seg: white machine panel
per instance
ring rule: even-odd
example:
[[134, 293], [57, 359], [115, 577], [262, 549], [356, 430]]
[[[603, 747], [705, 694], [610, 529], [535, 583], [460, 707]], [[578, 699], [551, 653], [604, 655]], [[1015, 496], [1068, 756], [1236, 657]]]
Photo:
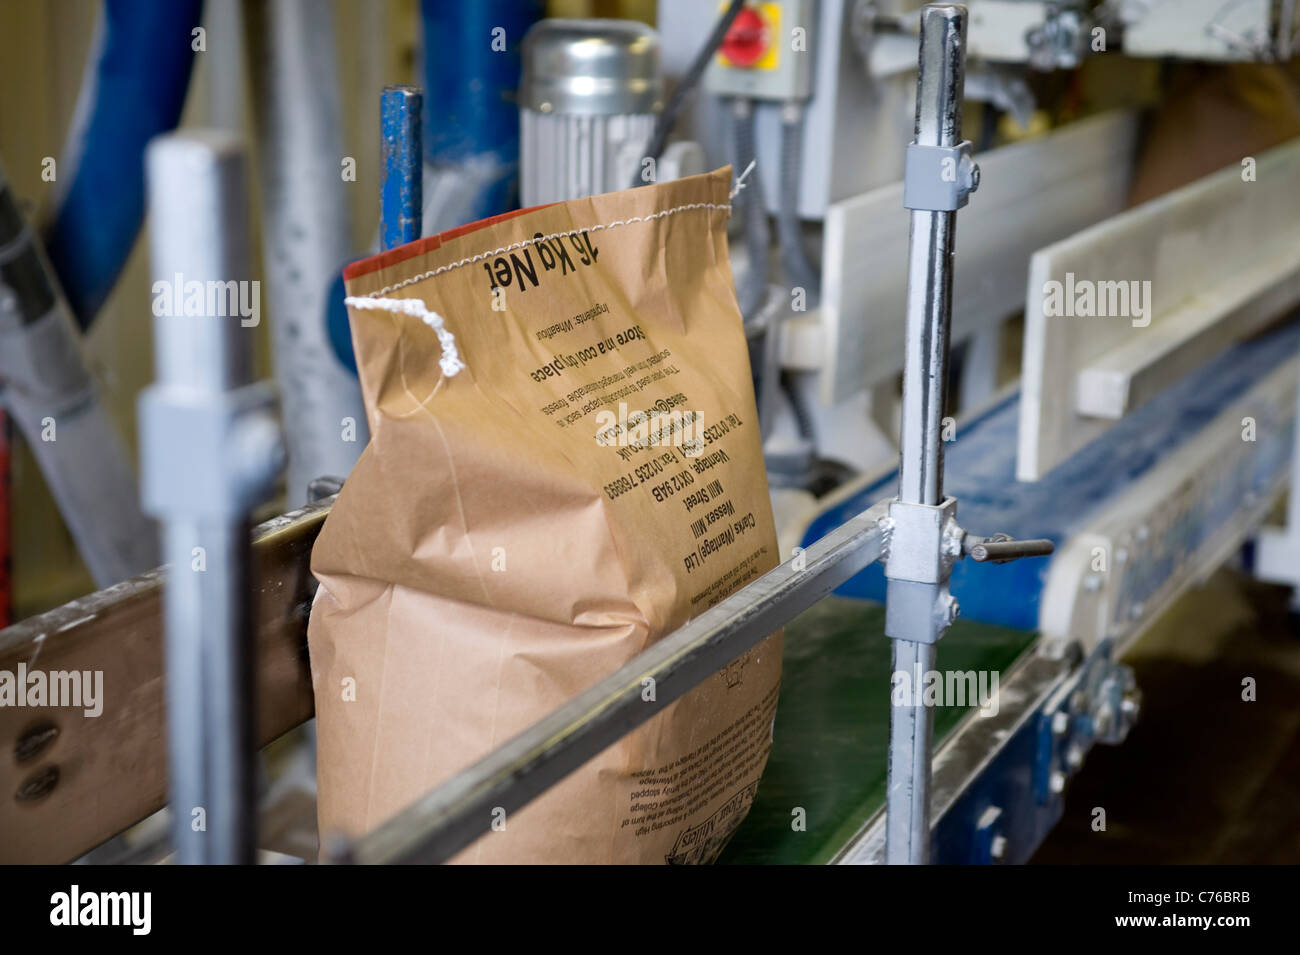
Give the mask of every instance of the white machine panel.
[[[1113, 503], [1053, 558], [1041, 603], [1040, 628], [1048, 645], [1061, 648], [1077, 640], [1090, 652], [1105, 637], [1114, 640], [1120, 652], [1190, 586], [1200, 582], [1224, 562], [1262, 522], [1286, 484], [1286, 467], [1281, 468], [1269, 487], [1257, 489], [1237, 501], [1228, 520], [1199, 536], [1189, 530], [1204, 521], [1225, 489], [1249, 486], [1262, 444], [1242, 440], [1242, 421], [1247, 415], [1256, 420], [1260, 431], [1273, 441], [1295, 428], [1296, 390], [1300, 375], [1300, 358], [1283, 363]], [[1158, 568], [1170, 568], [1169, 574], [1152, 579]], [[1190, 539], [1200, 540], [1198, 547], [1188, 549]]]
[[[1121, 211], [1129, 189], [1137, 119], [1128, 111], [1116, 111], [1078, 122], [1039, 139], [1002, 148], [977, 157], [982, 172], [980, 187], [961, 213], [958, 228], [952, 323], [953, 345], [1022, 308], [1030, 255], [1044, 244]], [[903, 207], [901, 181], [831, 206], [826, 219], [820, 316], [823, 355], [822, 400], [829, 404], [840, 402], [900, 371], [904, 349], [909, 214]]]
[[1300, 144], [1300, 139], [1259, 156], [1250, 182], [1246, 167], [1234, 165], [1034, 253], [1027, 290], [1017, 477], [1033, 481], [1104, 432], [1116, 420], [1229, 344], [1250, 334], [1300, 300]]
[[1270, 0], [1127, 0], [1120, 6], [1121, 18], [1125, 23], [1124, 52], [1131, 56], [1174, 56], [1188, 59], [1237, 61], [1256, 58], [1270, 43]]

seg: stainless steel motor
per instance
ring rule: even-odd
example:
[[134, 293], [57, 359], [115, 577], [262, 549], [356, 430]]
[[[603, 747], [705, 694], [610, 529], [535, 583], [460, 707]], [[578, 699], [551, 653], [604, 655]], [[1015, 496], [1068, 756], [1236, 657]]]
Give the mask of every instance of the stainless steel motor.
[[523, 67], [519, 99], [521, 126], [521, 197], [524, 207], [627, 188], [640, 173], [644, 151], [653, 133], [656, 113], [662, 108], [663, 86], [659, 65], [659, 39], [652, 27], [633, 21], [605, 19], [546, 19], [532, 26], [523, 42]]

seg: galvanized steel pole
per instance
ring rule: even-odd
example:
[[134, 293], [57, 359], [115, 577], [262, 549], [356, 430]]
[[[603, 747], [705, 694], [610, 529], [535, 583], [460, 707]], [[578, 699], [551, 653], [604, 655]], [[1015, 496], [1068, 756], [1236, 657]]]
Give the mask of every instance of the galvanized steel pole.
[[[933, 507], [943, 502], [943, 417], [946, 400], [956, 211], [940, 201], [909, 203], [911, 211], [905, 357], [898, 501]], [[933, 710], [922, 702], [919, 685], [935, 665], [938, 639], [946, 625], [932, 610], [942, 604], [956, 609], [946, 591], [946, 574], [938, 582], [889, 581], [888, 600], [896, 606], [905, 602], [914, 616], [932, 615], [917, 628], [922, 639], [892, 639], [893, 674], [910, 688], [910, 700], [892, 706], [887, 790], [886, 861], [896, 864], [928, 862], [930, 846], [930, 755], [933, 731]], [[967, 10], [961, 5], [931, 4], [922, 9], [914, 145], [950, 149], [960, 145]], [[954, 184], [962, 173], [954, 156], [949, 156]], [[919, 192], [932, 191], [936, 183], [908, 183]], [[909, 165], [908, 176], [915, 180], [918, 172]]]
[[152, 143], [147, 154], [153, 277], [156, 382], [140, 397], [142, 494], [147, 510], [163, 522], [163, 550], [167, 568], [164, 597], [165, 661], [170, 793], [174, 845], [181, 863], [252, 863], [255, 849], [254, 758], [255, 649], [251, 613], [249, 510], [267, 495], [284, 460], [269, 388], [252, 383], [252, 346], [257, 318], [257, 285], [251, 281], [246, 169], [242, 147], [231, 133], [197, 133], [169, 135]]

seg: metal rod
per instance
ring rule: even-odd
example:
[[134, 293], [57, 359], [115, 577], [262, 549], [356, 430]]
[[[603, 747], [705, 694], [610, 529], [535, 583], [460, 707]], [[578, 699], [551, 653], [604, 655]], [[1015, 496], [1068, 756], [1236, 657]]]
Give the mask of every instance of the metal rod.
[[386, 250], [419, 239], [422, 231], [422, 179], [423, 173], [421, 113], [423, 97], [420, 89], [404, 86], [389, 86], [384, 88], [381, 99], [382, 155], [383, 176], [381, 188], [381, 246]]
[[290, 451], [286, 501], [291, 508], [306, 503], [310, 481], [323, 475], [347, 477], [368, 440], [367, 419], [357, 376], [338, 361], [329, 339], [327, 316], [339, 288], [335, 283], [342, 266], [355, 258], [347, 194], [356, 156], [347, 156], [339, 81], [335, 5], [304, 0], [245, 0], [242, 8], [258, 146], [263, 266], [270, 306], [272, 348]]
[[[782, 564], [669, 635], [611, 675], [445, 783], [351, 847], [341, 850], [341, 858], [364, 863], [428, 863], [444, 861], [470, 844], [490, 827], [494, 807], [515, 811], [664, 708], [877, 559], [884, 547], [886, 505], [880, 504], [865, 511], [808, 548], [800, 565]], [[646, 679], [654, 679], [655, 702], [642, 699]]]
[[[992, 760], [1012, 746], [1029, 721], [1062, 685], [1071, 669], [1071, 661], [1065, 658], [1056, 659], [1031, 651], [1002, 673], [997, 713], [970, 711], [947, 737], [932, 757], [931, 806], [933, 825], [937, 831], [945, 824], [945, 818], [971, 789]], [[861, 829], [837, 853], [830, 864], [885, 864], [887, 814], [882, 809], [864, 823]]]
[[[943, 497], [942, 476], [943, 456], [941, 435], [946, 393], [956, 212], [916, 210], [911, 215], [899, 492], [900, 501], [936, 505]], [[922, 9], [915, 138], [918, 145], [951, 147], [961, 141], [961, 111], [964, 81], [963, 56], [967, 13], [961, 5], [931, 4]]]
[[909, 704], [892, 704], [891, 709], [888, 772], [887, 777], [886, 856], [888, 864], [925, 864], [929, 857], [930, 823], [930, 752], [933, 734], [933, 710], [921, 700], [920, 686], [924, 686], [924, 675], [935, 668], [937, 643], [922, 643], [896, 639], [892, 641], [892, 674], [904, 674], [911, 689]]
[[182, 864], [252, 862], [255, 846], [254, 765], [254, 655], [250, 611], [248, 508], [265, 493], [280, 464], [279, 432], [268, 416], [266, 394], [251, 384], [254, 329], [217, 302], [235, 302], [249, 286], [250, 261], [246, 166], [239, 140], [225, 132], [165, 136], [150, 145], [147, 161], [151, 222], [156, 382], [141, 397], [142, 488], [147, 509], [163, 521], [163, 553], [167, 571], [164, 600], [166, 690], [170, 789], [174, 845]]
[[1295, 9], [1295, 0], [1281, 0], [1278, 14], [1277, 57], [1279, 61], [1284, 62], [1290, 60], [1294, 47], [1295, 37], [1294, 33]]
[[1045, 539], [1034, 539], [1032, 540], [986, 540], [972, 543], [969, 549], [969, 554], [976, 562], [1004, 562], [1029, 557], [1052, 555], [1054, 548], [1053, 542]]
[[[248, 597], [251, 592], [246, 546], [249, 528], [243, 523], [232, 525], [175, 519], [166, 523], [163, 537], [165, 557], [171, 571], [164, 588], [166, 688], [170, 798], [174, 847], [180, 864], [248, 864], [254, 861], [256, 843], [254, 670]], [[194, 548], [202, 547], [205, 571], [193, 572]]]
[[0, 383], [0, 399], [34, 457], [91, 574], [101, 588], [157, 566], [159, 550], [154, 530], [139, 507], [139, 492], [129, 452], [103, 400], [101, 387], [90, 370], [78, 326], [33, 229], [26, 221], [5, 176], [0, 169]]
[[[913, 209], [911, 216], [903, 401], [900, 446], [899, 501], [930, 506], [938, 505], [943, 497], [943, 452], [941, 436], [946, 394], [956, 212]], [[929, 860], [930, 839], [929, 798], [933, 712], [913, 691], [911, 705], [892, 706], [887, 785], [887, 860], [892, 864], [923, 864]], [[918, 69], [915, 141], [918, 145], [952, 147], [961, 142], [961, 114], [964, 80], [964, 48], [967, 12], [961, 5], [931, 4], [922, 9]], [[895, 639], [893, 643], [894, 673], [904, 672], [910, 682], [934, 667], [935, 645]], [[937, 599], [940, 585], [932, 585]]]

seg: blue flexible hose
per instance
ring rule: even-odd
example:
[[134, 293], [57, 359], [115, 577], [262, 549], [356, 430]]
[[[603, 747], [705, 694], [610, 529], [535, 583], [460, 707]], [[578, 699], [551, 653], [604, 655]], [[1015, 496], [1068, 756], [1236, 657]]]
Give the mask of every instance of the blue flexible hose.
[[201, 20], [202, 0], [106, 0], [97, 61], [86, 77], [78, 109], [79, 121], [72, 131], [57, 175], [71, 177], [46, 234], [46, 250], [81, 329], [88, 328], [110, 293], [128, 259], [143, 220], [145, 204], [143, 155], [147, 143], [154, 137], [175, 128], [180, 119], [193, 63], [193, 32]]

